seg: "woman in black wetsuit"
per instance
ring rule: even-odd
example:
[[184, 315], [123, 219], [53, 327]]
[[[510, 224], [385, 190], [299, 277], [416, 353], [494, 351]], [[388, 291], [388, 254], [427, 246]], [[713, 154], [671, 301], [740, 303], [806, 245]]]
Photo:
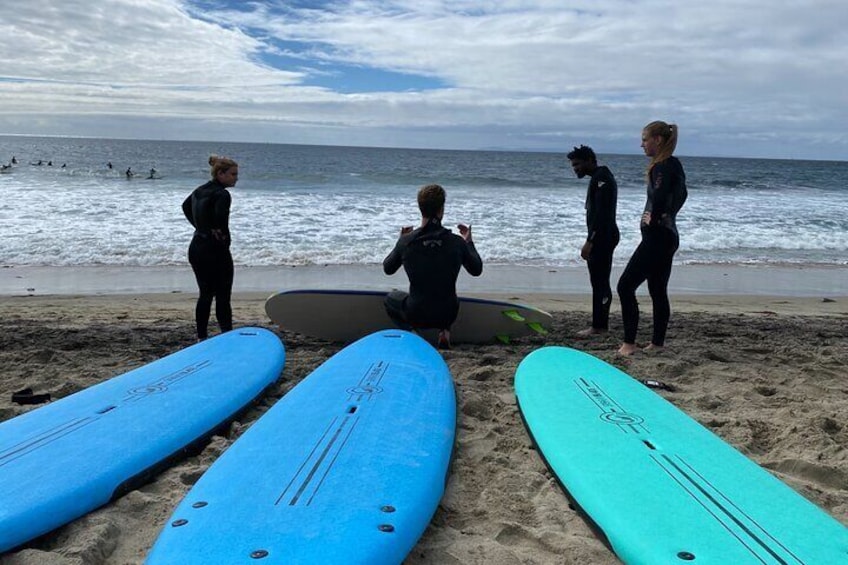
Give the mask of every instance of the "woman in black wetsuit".
[[624, 342], [618, 350], [619, 354], [629, 355], [637, 351], [636, 339], [639, 319], [639, 308], [635, 294], [638, 287], [647, 280], [653, 307], [653, 332], [652, 341], [645, 349], [663, 348], [671, 312], [667, 291], [667, 287], [671, 272], [673, 257], [679, 245], [679, 236], [676, 223], [676, 216], [686, 200], [687, 192], [684, 170], [679, 160], [672, 156], [678, 139], [678, 129], [676, 125], [656, 120], [643, 128], [641, 146], [647, 156], [651, 158], [647, 172], [647, 199], [640, 225], [642, 240], [633, 254], [619, 280], [617, 288], [621, 304], [624, 329]]
[[183, 213], [195, 229], [188, 253], [189, 261], [195, 274], [199, 290], [199, 295], [196, 306], [196, 326], [198, 340], [208, 338], [208, 325], [213, 298], [216, 303], [216, 317], [222, 333], [232, 330], [231, 296], [234, 274], [234, 268], [230, 248], [230, 234], [228, 225], [231, 197], [227, 189], [235, 186], [238, 179], [238, 164], [231, 159], [212, 155], [209, 159], [212, 180], [194, 190], [182, 204]]

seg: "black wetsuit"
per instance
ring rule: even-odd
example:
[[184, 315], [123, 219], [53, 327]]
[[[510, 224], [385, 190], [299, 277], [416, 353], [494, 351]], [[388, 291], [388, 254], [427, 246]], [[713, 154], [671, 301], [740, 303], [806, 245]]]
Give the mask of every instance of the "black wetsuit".
[[621, 303], [625, 343], [635, 344], [639, 319], [639, 309], [635, 294], [637, 288], [646, 280], [653, 305], [653, 345], [663, 346], [671, 313], [667, 290], [672, 267], [672, 259], [679, 245], [679, 237], [675, 217], [687, 199], [685, 174], [680, 161], [672, 156], [664, 161], [656, 164], [650, 170], [645, 211], [651, 213], [651, 223], [641, 227], [642, 240], [630, 259], [619, 280], [617, 289]]
[[459, 303], [456, 291], [456, 282], [460, 269], [464, 267], [473, 277], [482, 274], [482, 261], [472, 242], [467, 242], [460, 236], [441, 226], [437, 220], [431, 220], [428, 224], [400, 237], [394, 248], [383, 262], [384, 272], [389, 275], [394, 274], [403, 265], [410, 282], [409, 293], [394, 291], [386, 297], [386, 308], [390, 317], [402, 328], [426, 328], [449, 329], [458, 316]]
[[611, 171], [605, 166], [598, 166], [593, 173], [587, 190], [586, 203], [587, 240], [592, 244], [587, 262], [593, 294], [592, 305], [592, 327], [596, 329], [607, 329], [612, 296], [610, 277], [614, 251], [620, 240], [620, 234], [616, 221], [617, 193], [617, 183]]
[[205, 339], [208, 335], [208, 324], [213, 298], [216, 304], [216, 317], [222, 333], [232, 329], [231, 295], [234, 276], [234, 268], [230, 249], [230, 234], [228, 225], [231, 196], [224, 186], [215, 181], [210, 181], [194, 190], [190, 196], [186, 198], [182, 205], [185, 216], [195, 229], [188, 253], [190, 263], [195, 274], [200, 293], [196, 307], [196, 322], [198, 339]]

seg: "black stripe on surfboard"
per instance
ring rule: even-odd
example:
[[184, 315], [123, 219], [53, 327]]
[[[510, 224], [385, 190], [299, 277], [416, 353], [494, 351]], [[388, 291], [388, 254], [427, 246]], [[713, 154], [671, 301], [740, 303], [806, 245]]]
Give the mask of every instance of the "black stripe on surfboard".
[[0, 467], [12, 462], [19, 458], [44, 447], [49, 444], [75, 432], [99, 419], [98, 417], [90, 417], [90, 416], [66, 422], [32, 438], [28, 438], [24, 441], [13, 446], [0, 454]]
[[[700, 483], [684, 470], [667, 455], [656, 456], [652, 454], [652, 458], [674, 481], [678, 483], [689, 496], [699, 504], [725, 529], [735, 538], [758, 560], [764, 564], [770, 563], [759, 555], [747, 540], [760, 547], [776, 560], [779, 565], [791, 565], [782, 557], [760, 536], [754, 532], [729, 510], [727, 506], [718, 500], [708, 492], [705, 486]], [[723, 519], [722, 515], [732, 521], [748, 538], [744, 538]], [[687, 486], [687, 484], [692, 486], [712, 504], [707, 503]], [[670, 470], [667, 466], [663, 464], [662, 460], [666, 461], [677, 473]], [[793, 559], [800, 564], [804, 563], [793, 554]], [[685, 479], [686, 483], [682, 482], [681, 478]], [[710, 485], [717, 492], [721, 492], [716, 489]], [[774, 538], [767, 534], [772, 540]]]

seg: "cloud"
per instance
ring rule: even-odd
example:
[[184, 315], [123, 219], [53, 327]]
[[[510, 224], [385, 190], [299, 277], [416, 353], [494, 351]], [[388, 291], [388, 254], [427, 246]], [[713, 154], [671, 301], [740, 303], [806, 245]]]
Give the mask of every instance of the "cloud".
[[[71, 124], [95, 136], [146, 119], [157, 121], [164, 137], [219, 135], [222, 130], [241, 140], [309, 142], [419, 145], [424, 140], [439, 147], [514, 147], [558, 150], [571, 143], [592, 143], [609, 151], [638, 152], [639, 128], [650, 120], [663, 119], [681, 124], [681, 153], [848, 158], [846, 93], [848, 77], [842, 70], [848, 55], [848, 18], [838, 1], [818, 0], [793, 6], [759, 0], [700, 3], [610, 0], [592, 2], [528, 1], [483, 2], [423, 0], [328, 2], [201, 2], [112, 0], [97, 2], [33, 0], [3, 14], [0, 83], [0, 130], [21, 133], [67, 133]], [[22, 124], [37, 122], [39, 131], [21, 131]]]

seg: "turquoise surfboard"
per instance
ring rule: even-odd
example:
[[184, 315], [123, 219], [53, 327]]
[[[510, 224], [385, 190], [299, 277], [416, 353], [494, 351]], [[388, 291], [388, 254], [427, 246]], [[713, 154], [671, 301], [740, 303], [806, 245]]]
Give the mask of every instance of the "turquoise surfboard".
[[265, 329], [247, 328], [225, 333], [21, 415], [0, 424], [0, 553], [14, 548], [83, 515], [138, 486], [193, 444], [205, 438], [247, 406], [280, 376], [284, 362], [284, 348], [277, 335]]
[[177, 507], [148, 555], [147, 564], [213, 565], [262, 564], [311, 565], [336, 563], [374, 565], [401, 563], [427, 527], [443, 494], [455, 438], [456, 402], [452, 377], [440, 354], [417, 335], [397, 330], [374, 333], [344, 348], [299, 383], [248, 429], [205, 473]]
[[728, 565], [765, 564], [802, 565], [848, 563], [848, 529], [826, 513], [657, 394], [618, 369], [586, 353], [563, 347], [544, 347], [533, 352], [520, 363], [515, 375], [515, 391], [522, 417], [543, 458], [571, 498], [595, 526], [618, 557], [627, 564], [665, 564]]

